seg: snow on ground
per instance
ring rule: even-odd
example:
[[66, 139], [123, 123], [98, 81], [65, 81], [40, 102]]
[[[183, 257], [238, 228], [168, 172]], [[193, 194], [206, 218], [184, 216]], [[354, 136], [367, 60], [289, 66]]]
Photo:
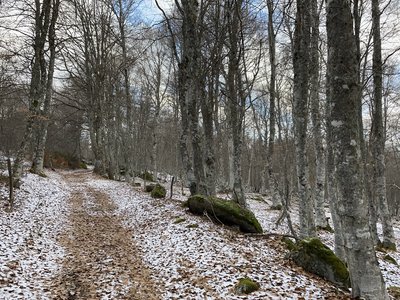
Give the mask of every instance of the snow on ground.
[[[118, 207], [109, 217], [117, 216], [123, 219], [143, 257], [144, 263], [150, 268], [152, 278], [158, 284], [156, 293], [162, 293], [162, 299], [340, 299], [347, 299], [349, 295], [317, 277], [307, 273], [294, 265], [285, 258], [286, 251], [277, 237], [263, 238], [245, 235], [233, 229], [215, 224], [205, 217], [194, 216], [181, 206], [186, 197], [174, 194], [173, 200], [163, 199], [153, 199], [148, 195], [126, 183], [106, 180], [94, 176], [88, 182], [89, 186], [97, 191], [108, 194]], [[49, 282], [59, 273], [66, 255], [58, 242], [60, 234], [67, 229], [70, 210], [66, 200], [73, 191], [59, 174], [48, 171], [48, 179], [29, 174], [24, 179], [24, 184], [16, 193], [15, 211], [6, 213], [5, 205], [8, 192], [0, 183], [0, 299], [51, 299], [52, 294]], [[275, 222], [281, 212], [269, 210], [270, 202], [257, 195], [248, 195], [250, 208], [254, 211], [265, 232], [288, 233], [285, 219], [280, 226], [276, 227]], [[388, 286], [400, 286], [400, 268], [384, 260], [385, 253], [378, 252], [379, 262]], [[235, 294], [234, 287], [238, 279], [247, 276], [260, 283], [262, 289], [246, 297]], [[319, 236], [325, 243], [332, 247], [334, 234], [323, 232]], [[94, 202], [89, 199], [81, 208], [90, 213], [97, 214], [94, 208]], [[395, 223], [396, 241], [400, 240], [400, 223]], [[400, 252], [390, 252], [390, 256], [400, 263]], [[294, 225], [298, 226], [295, 207], [291, 214]]]
[[44, 178], [31, 174], [24, 177], [21, 189], [17, 189], [15, 197], [15, 209], [11, 212], [7, 212], [5, 205], [8, 193], [4, 185], [0, 185], [0, 299], [39, 299], [48, 298], [51, 292], [49, 288], [48, 282], [58, 270], [64, 254], [63, 250], [57, 243], [57, 237], [63, 229], [63, 225], [66, 221], [68, 208], [65, 202], [69, 194], [68, 189], [59, 175], [53, 172], [47, 172], [48, 178]]
[[[263, 239], [247, 236], [231, 229], [217, 225], [203, 218], [191, 215], [177, 200], [153, 199], [141, 192], [135, 191], [127, 184], [111, 182], [106, 180], [96, 179], [88, 183], [94, 188], [108, 191], [111, 197], [118, 206], [119, 213], [125, 216], [125, 224], [133, 229], [133, 235], [144, 256], [144, 260], [153, 272], [154, 279], [159, 283], [163, 293], [163, 299], [338, 299], [346, 297], [343, 293], [327, 283], [312, 275], [306, 273], [299, 268], [290, 264], [285, 257], [285, 252], [281, 244], [275, 238]], [[248, 296], [237, 295], [234, 291], [234, 287], [238, 279], [247, 276], [259, 282], [261, 286], [260, 290]], [[273, 224], [266, 219], [271, 217], [271, 211], [265, 213], [268, 204], [250, 200], [251, 207], [256, 210], [264, 228], [268, 232], [272, 231]]]

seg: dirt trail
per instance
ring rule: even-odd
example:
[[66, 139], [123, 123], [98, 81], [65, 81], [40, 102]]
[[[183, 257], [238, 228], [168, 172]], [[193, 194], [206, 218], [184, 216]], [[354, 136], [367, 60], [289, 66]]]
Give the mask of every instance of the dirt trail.
[[115, 207], [107, 194], [89, 187], [86, 182], [93, 176], [90, 172], [82, 172], [64, 173], [65, 181], [71, 185], [72, 194], [70, 199], [71, 213], [69, 217], [70, 227], [60, 239], [59, 241], [66, 250], [66, 258], [63, 263], [63, 269], [60, 276], [53, 281], [54, 299], [88, 299], [144, 299], [148, 300], [159, 299], [156, 286], [150, 277], [150, 273], [143, 264], [132, 239], [133, 232], [124, 228], [120, 218], [115, 212]]

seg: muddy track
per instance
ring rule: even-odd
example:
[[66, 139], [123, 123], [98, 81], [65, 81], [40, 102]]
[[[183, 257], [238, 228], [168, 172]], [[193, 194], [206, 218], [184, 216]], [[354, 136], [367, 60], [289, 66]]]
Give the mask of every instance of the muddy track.
[[144, 299], [149, 300], [162, 298], [158, 294], [156, 286], [150, 277], [149, 271], [143, 264], [133, 241], [132, 237], [134, 233], [130, 230], [125, 229], [120, 218], [115, 212], [115, 206], [106, 193], [89, 187], [86, 182], [94, 175], [88, 172], [64, 173], [65, 179], [71, 188], [72, 194], [70, 198], [71, 213], [69, 217], [69, 228], [59, 239], [60, 244], [65, 248], [66, 254], [61, 273], [53, 282], [54, 299], [65, 299], [69, 300], [82, 299]]

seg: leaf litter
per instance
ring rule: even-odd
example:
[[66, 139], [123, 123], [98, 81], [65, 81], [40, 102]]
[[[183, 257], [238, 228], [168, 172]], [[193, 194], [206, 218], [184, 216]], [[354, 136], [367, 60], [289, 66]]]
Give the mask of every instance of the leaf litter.
[[[205, 217], [192, 216], [181, 204], [186, 197], [174, 194], [173, 199], [154, 199], [137, 188], [123, 182], [110, 181], [94, 175], [89, 172], [74, 171], [58, 173], [47, 172], [48, 177], [44, 178], [29, 174], [24, 178], [24, 183], [16, 195], [16, 207], [13, 213], [6, 213], [4, 207], [0, 207], [0, 299], [300, 299], [349, 299], [348, 293], [292, 264], [285, 256], [287, 251], [278, 237], [263, 238], [245, 235], [234, 229], [212, 223]], [[285, 225], [274, 226], [280, 212], [269, 209], [270, 200], [258, 201], [249, 194], [249, 204], [266, 232], [285, 234], [289, 232]], [[388, 286], [400, 286], [400, 267], [383, 260], [384, 253], [378, 253], [379, 262]], [[235, 294], [234, 287], [238, 280], [244, 277], [249, 277], [261, 284], [261, 289], [247, 296]], [[333, 233], [319, 232], [321, 239], [332, 248]], [[400, 262], [399, 252], [389, 253], [396, 261]], [[298, 224], [294, 207], [291, 214], [294, 224]], [[399, 227], [396, 222], [395, 234], [398, 241], [400, 237]], [[0, 186], [1, 195], [6, 195], [5, 187]]]

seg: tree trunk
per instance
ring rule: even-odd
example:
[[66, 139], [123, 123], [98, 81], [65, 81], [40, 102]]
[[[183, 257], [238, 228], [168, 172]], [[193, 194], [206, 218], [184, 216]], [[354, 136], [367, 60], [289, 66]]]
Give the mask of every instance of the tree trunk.
[[243, 123], [245, 108], [245, 100], [242, 91], [243, 88], [242, 77], [240, 66], [241, 57], [243, 54], [244, 49], [241, 48], [240, 39], [240, 24], [242, 8], [242, 0], [234, 0], [226, 4], [232, 12], [228, 19], [228, 35], [227, 39], [229, 44], [228, 55], [227, 88], [228, 122], [232, 135], [232, 142], [233, 150], [232, 154], [233, 178], [233, 199], [240, 205], [244, 207], [247, 206], [242, 183], [242, 171], [241, 167], [242, 153]]
[[125, 143], [124, 148], [127, 148], [124, 152], [125, 168], [125, 178], [128, 183], [131, 179], [131, 175], [133, 167], [132, 157], [134, 144], [133, 133], [132, 106], [132, 99], [130, 91], [130, 84], [129, 75], [130, 65], [128, 61], [127, 49], [126, 42], [126, 19], [134, 3], [134, 1], [129, 0], [127, 5], [125, 7], [126, 10], [123, 9], [123, 0], [118, 0], [118, 7], [119, 11], [114, 13], [117, 14], [120, 33], [120, 45], [122, 52], [123, 68], [122, 72], [124, 85], [123, 87], [126, 106], [126, 122]]
[[[360, 108], [358, 117], [359, 123], [359, 127], [361, 142], [360, 140], [362, 159], [363, 157], [364, 171], [364, 182], [365, 186], [366, 196], [369, 202], [370, 209], [369, 216], [370, 228], [373, 239], [375, 243], [379, 242], [377, 231], [377, 206], [371, 189], [371, 185], [373, 185], [369, 176], [368, 167], [369, 164], [367, 146], [364, 137], [363, 127], [362, 108], [363, 103], [362, 96], [362, 90], [360, 87], [359, 92], [360, 94], [358, 98], [359, 102], [358, 104]], [[357, 81], [360, 86], [363, 86], [365, 82], [365, 65], [363, 70], [361, 70], [361, 47], [360, 43], [361, 33], [361, 26], [363, 6], [364, 1], [354, 0], [353, 3], [354, 32], [356, 44], [356, 54], [358, 71], [357, 76]], [[364, 72], [363, 76], [360, 75]]]
[[335, 254], [344, 261], [346, 261], [346, 255], [344, 247], [343, 232], [339, 218], [337, 214], [337, 181], [334, 174], [335, 170], [335, 166], [333, 149], [333, 145], [334, 141], [332, 137], [332, 128], [329, 124], [331, 123], [331, 118], [332, 102], [330, 90], [330, 68], [329, 64], [327, 67], [326, 84], [326, 98], [327, 98], [325, 110], [326, 114], [327, 145], [326, 154], [327, 157], [326, 162], [326, 167], [325, 178], [327, 185], [327, 195], [325, 195], [329, 202], [332, 219], [333, 224], [335, 232], [334, 237], [334, 246]]
[[374, 198], [379, 206], [379, 214], [382, 222], [383, 234], [383, 247], [388, 248], [392, 250], [396, 250], [396, 244], [391, 217], [389, 212], [386, 194], [385, 158], [385, 131], [382, 113], [383, 112], [382, 95], [382, 63], [380, 27], [380, 15], [379, 0], [372, 0], [373, 42], [373, 70], [374, 92], [374, 107], [372, 125], [372, 143], [374, 163]]
[[273, 166], [272, 164], [274, 152], [275, 133], [276, 119], [276, 110], [275, 106], [276, 94], [276, 46], [274, 26], [274, 4], [272, 0], [267, 0], [268, 14], [268, 35], [269, 51], [270, 71], [269, 98], [269, 129], [268, 142], [267, 165], [268, 186], [272, 197], [273, 206], [276, 207], [281, 203], [278, 193], [276, 190], [277, 188], [273, 181], [277, 180], [273, 177]]
[[51, 9], [51, 0], [46, 0], [41, 3], [39, 1], [35, 1], [35, 14], [34, 18], [35, 22], [35, 35], [33, 43], [33, 48], [34, 52], [33, 63], [30, 86], [29, 97], [29, 114], [22, 142], [16, 156], [13, 171], [14, 181], [17, 185], [22, 173], [22, 168], [28, 146], [32, 141], [34, 126], [40, 115], [40, 108], [43, 103], [46, 96], [46, 91], [47, 71], [45, 57], [45, 49], [47, 37], [49, 32]]
[[216, 195], [216, 170], [215, 147], [214, 143], [213, 116], [213, 112], [214, 102], [217, 96], [214, 86], [215, 86], [214, 81], [215, 76], [212, 73], [208, 87], [208, 95], [203, 95], [202, 108], [203, 125], [204, 129], [205, 145], [205, 151], [204, 155], [205, 161], [205, 180], [207, 195]]
[[347, 261], [350, 273], [353, 298], [363, 297], [367, 299], [388, 299], [388, 297], [382, 275], [376, 258], [373, 240], [369, 230], [368, 205], [364, 191], [363, 163], [361, 153], [359, 122], [359, 88], [357, 80], [358, 72], [358, 63], [356, 55], [356, 43], [353, 31], [353, 24], [350, 6], [348, 0], [331, 0], [327, 4], [328, 61], [330, 74], [330, 85], [331, 115], [330, 124], [332, 132], [334, 163], [336, 167], [335, 174], [338, 186], [337, 203], [336, 207], [342, 230]]
[[314, 140], [314, 161], [315, 159], [314, 167], [315, 179], [313, 191], [313, 201], [315, 205], [315, 221], [317, 228], [327, 228], [328, 225], [326, 219], [324, 204], [324, 192], [325, 188], [324, 185], [325, 181], [324, 158], [324, 152], [322, 139], [321, 120], [320, 110], [319, 87], [320, 89], [319, 80], [319, 22], [318, 0], [311, 0], [311, 23], [312, 29], [310, 51], [310, 94], [311, 114], [313, 130], [312, 129]]
[[294, 73], [293, 99], [294, 103], [293, 112], [295, 136], [295, 143], [296, 161], [298, 185], [299, 203], [300, 233], [301, 238], [309, 237], [315, 235], [315, 228], [313, 212], [313, 206], [309, 183], [309, 174], [306, 149], [308, 110], [309, 66], [310, 59], [309, 57], [310, 31], [309, 0], [301, 0], [297, 2], [297, 9], [295, 30], [294, 43], [293, 63]]
[[52, 98], [53, 90], [53, 80], [55, 60], [56, 53], [55, 36], [55, 28], [58, 17], [59, 7], [60, 1], [58, 0], [53, 1], [51, 20], [49, 28], [48, 39], [50, 54], [47, 70], [47, 77], [45, 97], [44, 99], [43, 108], [40, 115], [40, 118], [36, 120], [38, 124], [37, 125], [38, 132], [37, 133], [37, 142], [34, 154], [32, 169], [33, 173], [38, 174], [42, 174], [43, 172], [44, 156], [47, 137], [47, 131], [49, 122], [49, 118], [50, 108]]

